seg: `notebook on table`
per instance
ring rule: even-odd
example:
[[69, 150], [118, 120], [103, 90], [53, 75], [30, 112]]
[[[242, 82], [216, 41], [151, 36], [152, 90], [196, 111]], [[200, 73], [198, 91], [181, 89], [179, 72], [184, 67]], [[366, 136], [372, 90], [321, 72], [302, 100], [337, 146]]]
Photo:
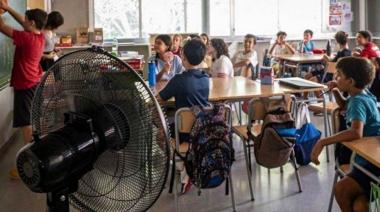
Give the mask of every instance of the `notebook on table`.
[[279, 82], [280, 84], [295, 88], [299, 89], [310, 88], [316, 88], [323, 87], [323, 85], [321, 85], [311, 82], [306, 81], [299, 78], [282, 78], [284, 79], [279, 79]]

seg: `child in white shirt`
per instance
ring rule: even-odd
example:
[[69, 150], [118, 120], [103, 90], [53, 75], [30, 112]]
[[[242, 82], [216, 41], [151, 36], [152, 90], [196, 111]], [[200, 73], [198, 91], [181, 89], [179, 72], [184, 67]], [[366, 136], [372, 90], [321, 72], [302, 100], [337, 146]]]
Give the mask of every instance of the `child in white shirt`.
[[247, 34], [244, 38], [244, 50], [238, 51], [234, 56], [232, 60], [234, 69], [235, 69], [235, 75], [245, 76], [243, 77], [251, 78], [254, 70], [258, 63], [257, 58], [257, 52], [253, 49], [255, 44], [256, 44], [256, 38], [255, 36], [251, 34]]
[[215, 38], [211, 40], [211, 44], [209, 47], [209, 52], [212, 56], [213, 60], [213, 63], [211, 67], [211, 73], [212, 77], [219, 77], [223, 78], [228, 77], [232, 77], [234, 76], [234, 72], [232, 63], [230, 59], [229, 60], [228, 47], [226, 44], [223, 39]]

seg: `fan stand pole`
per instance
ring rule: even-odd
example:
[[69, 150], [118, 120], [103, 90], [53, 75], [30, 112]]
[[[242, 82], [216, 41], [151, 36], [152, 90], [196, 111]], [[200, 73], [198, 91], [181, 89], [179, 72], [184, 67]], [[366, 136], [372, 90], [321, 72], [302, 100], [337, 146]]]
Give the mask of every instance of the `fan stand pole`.
[[66, 192], [50, 192], [48, 193], [47, 194], [47, 212], [69, 212], [69, 208], [68, 193]]

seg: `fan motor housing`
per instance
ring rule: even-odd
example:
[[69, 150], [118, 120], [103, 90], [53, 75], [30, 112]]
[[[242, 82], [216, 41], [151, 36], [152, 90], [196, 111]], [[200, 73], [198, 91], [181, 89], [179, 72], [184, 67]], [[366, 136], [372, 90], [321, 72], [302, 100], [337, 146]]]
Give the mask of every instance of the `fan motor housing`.
[[77, 121], [69, 124], [56, 131], [52, 132], [28, 145], [19, 151], [17, 158], [17, 168], [21, 178], [30, 189], [35, 192], [48, 192], [57, 191], [61, 189], [66, 188], [71, 185], [92, 168], [92, 164], [100, 153], [101, 149], [101, 143], [97, 135], [91, 131], [84, 121]]

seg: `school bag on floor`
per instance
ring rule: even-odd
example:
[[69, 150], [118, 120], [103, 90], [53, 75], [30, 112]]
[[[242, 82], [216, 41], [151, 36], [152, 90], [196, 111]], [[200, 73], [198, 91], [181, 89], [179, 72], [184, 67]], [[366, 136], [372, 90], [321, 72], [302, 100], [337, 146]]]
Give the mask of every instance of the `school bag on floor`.
[[[229, 126], [225, 117], [225, 108], [223, 104], [216, 104], [211, 111], [206, 111], [202, 108], [198, 106], [194, 106], [191, 108], [196, 118], [195, 122], [191, 130], [189, 139], [190, 145], [189, 149], [183, 159], [187, 173], [195, 186], [199, 188], [213, 188], [218, 186], [224, 182], [228, 177], [233, 160], [233, 156], [234, 152], [232, 147], [230, 126]], [[226, 194], [228, 194], [228, 180], [226, 186]], [[198, 193], [200, 194], [200, 189]]]
[[297, 134], [296, 143], [294, 148], [296, 160], [297, 164], [302, 165], [308, 165], [311, 161], [311, 153], [313, 148], [316, 143], [321, 137], [321, 133], [315, 126], [315, 125], [310, 122], [310, 114], [306, 103], [301, 103], [301, 104], [297, 112], [296, 126], [297, 130]]
[[282, 166], [288, 162], [293, 150], [295, 139], [295, 134], [294, 121], [290, 112], [287, 108], [290, 100], [289, 96], [284, 96], [280, 99], [270, 99], [266, 97], [260, 99], [264, 106], [265, 115], [261, 132], [257, 137], [254, 137], [248, 129], [248, 135], [254, 142], [254, 152], [256, 160], [258, 164], [267, 168], [274, 168]]

